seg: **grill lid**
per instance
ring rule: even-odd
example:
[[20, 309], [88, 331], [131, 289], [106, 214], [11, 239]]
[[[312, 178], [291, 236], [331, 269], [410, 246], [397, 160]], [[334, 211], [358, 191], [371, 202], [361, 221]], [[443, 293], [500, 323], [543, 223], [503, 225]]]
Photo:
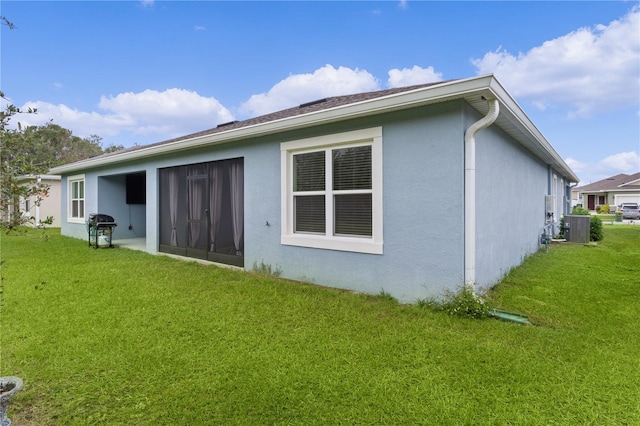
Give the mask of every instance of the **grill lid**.
[[105, 214], [95, 213], [90, 213], [88, 221], [91, 225], [95, 225], [97, 223], [110, 223], [114, 222], [114, 218], [111, 216]]

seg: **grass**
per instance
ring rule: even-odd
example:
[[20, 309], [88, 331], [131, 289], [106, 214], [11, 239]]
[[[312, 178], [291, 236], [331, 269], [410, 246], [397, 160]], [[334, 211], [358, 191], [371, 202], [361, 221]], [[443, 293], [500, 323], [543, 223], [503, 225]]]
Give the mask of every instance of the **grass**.
[[195, 425], [458, 424], [490, 425], [587, 424], [609, 425], [640, 424], [640, 321], [637, 313], [640, 294], [640, 226], [605, 226], [605, 239], [597, 245], [556, 245], [529, 258], [522, 267], [513, 270], [487, 297], [495, 307], [528, 315], [537, 326], [523, 326], [490, 319], [478, 320], [456, 317], [417, 305], [400, 305], [386, 293], [370, 296], [285, 281], [269, 275], [245, 273], [121, 249], [88, 249], [83, 241], [62, 237], [51, 231], [47, 242], [36, 233], [29, 236], [2, 236], [1, 374], [21, 376], [26, 386], [8, 408], [15, 425], [129, 425], [184, 424]]

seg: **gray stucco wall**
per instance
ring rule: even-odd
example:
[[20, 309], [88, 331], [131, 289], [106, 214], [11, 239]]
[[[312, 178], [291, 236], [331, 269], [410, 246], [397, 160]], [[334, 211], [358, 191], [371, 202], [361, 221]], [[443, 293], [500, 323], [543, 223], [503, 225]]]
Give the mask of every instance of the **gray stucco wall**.
[[[457, 287], [463, 281], [463, 169], [461, 111], [459, 104], [448, 104], [384, 117], [381, 121], [362, 122], [363, 127], [383, 124], [384, 253], [380, 255], [364, 254], [284, 246], [279, 245], [280, 226], [267, 229], [255, 229], [255, 248], [265, 248], [256, 250], [247, 245], [246, 266], [255, 261], [280, 266], [285, 277], [335, 287], [376, 294], [383, 290], [404, 302], [413, 302], [428, 296], [442, 296], [444, 289]], [[279, 185], [266, 197], [270, 204], [268, 210], [280, 215], [279, 166], [270, 170], [270, 178]], [[262, 228], [266, 218], [254, 221]], [[247, 197], [247, 206], [252, 202]], [[264, 195], [264, 187], [259, 192]], [[251, 226], [247, 217], [247, 227]]]
[[[552, 173], [547, 166], [494, 125], [478, 133], [476, 140], [476, 227], [477, 232], [476, 249], [476, 284], [479, 289], [485, 290], [496, 284], [500, 279], [514, 267], [520, 264], [525, 258], [539, 249], [539, 239], [545, 223], [545, 195], [553, 193], [549, 184], [549, 177]], [[480, 117], [467, 108], [468, 120], [474, 120]], [[564, 190], [558, 191], [559, 207], [562, 206]]]

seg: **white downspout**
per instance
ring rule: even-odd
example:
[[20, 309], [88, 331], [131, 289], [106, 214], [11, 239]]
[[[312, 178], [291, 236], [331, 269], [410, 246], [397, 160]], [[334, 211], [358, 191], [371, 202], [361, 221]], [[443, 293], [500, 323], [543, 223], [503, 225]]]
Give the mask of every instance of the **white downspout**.
[[465, 171], [464, 194], [464, 254], [465, 274], [464, 272], [465, 289], [475, 292], [476, 274], [476, 200], [475, 137], [478, 132], [488, 127], [497, 119], [499, 112], [499, 106], [498, 99], [488, 99], [489, 110], [485, 116], [470, 126], [465, 133]]

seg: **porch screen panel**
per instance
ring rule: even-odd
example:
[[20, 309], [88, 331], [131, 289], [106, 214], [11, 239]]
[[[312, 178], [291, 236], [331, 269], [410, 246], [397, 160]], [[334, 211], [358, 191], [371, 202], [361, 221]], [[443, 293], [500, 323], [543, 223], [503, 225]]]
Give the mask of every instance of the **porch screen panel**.
[[184, 167], [174, 167], [159, 170], [159, 177], [160, 181], [159, 192], [159, 241], [160, 245], [172, 247], [186, 247], [187, 238], [186, 235], [186, 214], [185, 210], [186, 198], [186, 175]]
[[244, 238], [244, 176], [243, 159], [240, 158], [159, 169], [159, 247], [160, 251], [239, 266], [243, 266]]
[[209, 223], [210, 245], [209, 252], [215, 252], [218, 245], [218, 235], [222, 213], [222, 201], [224, 178], [224, 168], [220, 165], [212, 164], [209, 168]]
[[233, 236], [234, 244], [236, 255], [241, 255], [244, 249], [243, 245], [244, 223], [244, 175], [243, 160], [239, 159], [231, 162], [229, 167], [230, 187], [231, 209]]
[[171, 169], [167, 170], [166, 177], [169, 195], [169, 214], [171, 231], [170, 238], [170, 245], [174, 247], [178, 247], [177, 228], [177, 215], [179, 200], [179, 169]]
[[207, 166], [206, 165], [195, 165], [187, 167], [187, 186], [188, 208], [189, 242], [187, 247], [202, 249], [206, 249], [207, 239], [207, 209], [208, 211], [206, 188], [207, 190]]

